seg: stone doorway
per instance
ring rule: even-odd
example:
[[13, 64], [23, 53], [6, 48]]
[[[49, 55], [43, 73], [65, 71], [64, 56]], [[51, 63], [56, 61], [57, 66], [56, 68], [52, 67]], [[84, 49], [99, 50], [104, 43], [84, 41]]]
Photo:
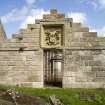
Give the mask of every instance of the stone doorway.
[[62, 50], [56, 49], [45, 49], [44, 52], [44, 80], [45, 86], [53, 86], [62, 87], [62, 74], [63, 74], [62, 70], [63, 66], [63, 62], [61, 61], [63, 61], [62, 56]]

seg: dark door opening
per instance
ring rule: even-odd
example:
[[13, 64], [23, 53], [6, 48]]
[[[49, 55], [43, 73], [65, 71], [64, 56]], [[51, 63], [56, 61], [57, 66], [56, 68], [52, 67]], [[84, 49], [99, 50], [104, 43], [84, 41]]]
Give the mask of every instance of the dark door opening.
[[54, 49], [46, 49], [48, 50], [44, 50], [44, 82], [46, 86], [55, 86], [62, 87], [62, 50]]

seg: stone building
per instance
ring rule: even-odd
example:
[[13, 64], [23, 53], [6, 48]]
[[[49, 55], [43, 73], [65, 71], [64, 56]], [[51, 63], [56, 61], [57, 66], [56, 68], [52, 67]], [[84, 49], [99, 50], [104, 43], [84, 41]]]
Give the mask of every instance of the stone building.
[[28, 86], [37, 88], [41, 88], [47, 86], [56, 86], [66, 88], [104, 88], [105, 86], [105, 38], [99, 37], [97, 37], [97, 33], [95, 32], [89, 32], [89, 28], [88, 27], [84, 27], [80, 24], [82, 23], [77, 23], [73, 22], [72, 18], [65, 18], [65, 14], [60, 14], [55, 10], [51, 10], [50, 13], [51, 14], [43, 15], [43, 19], [37, 20], [36, 19], [35, 24], [28, 24], [26, 29], [21, 29], [18, 34], [13, 34], [12, 39], [7, 39], [1, 22], [0, 23], [0, 84], [8, 84], [24, 86]]

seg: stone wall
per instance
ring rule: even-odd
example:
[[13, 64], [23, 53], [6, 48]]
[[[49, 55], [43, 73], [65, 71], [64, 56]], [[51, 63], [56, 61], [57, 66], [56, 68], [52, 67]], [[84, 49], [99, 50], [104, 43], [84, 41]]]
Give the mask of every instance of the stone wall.
[[64, 56], [64, 68], [63, 83], [63, 87], [68, 88], [68, 87], [73, 88], [105, 88], [105, 38], [99, 37], [97, 37], [97, 33], [95, 32], [89, 32], [89, 30], [87, 27], [83, 27], [80, 23], [72, 23], [72, 26], [70, 26], [70, 23], [66, 23], [65, 35], [65, 39]]
[[44, 50], [40, 49], [39, 33], [40, 35], [40, 25], [35, 24], [37, 25], [31, 24], [33, 25], [28, 25], [27, 29], [22, 29], [18, 34], [14, 34], [12, 38], [0, 43], [0, 83], [7, 84], [11, 84], [23, 86], [40, 87], [38, 88], [43, 87], [43, 51]]
[[[43, 51], [46, 49], [61, 49], [63, 52], [63, 64], [62, 68], [63, 68], [62, 78], [63, 86], [61, 87], [68, 88], [105, 88], [105, 38], [103, 38], [97, 37], [97, 33], [95, 32], [89, 32], [89, 28], [87, 27], [82, 26], [81, 23], [76, 23], [70, 18], [65, 18], [65, 14], [58, 14], [56, 10], [51, 10], [51, 14], [45, 15], [44, 14], [43, 19], [39, 20], [38, 21], [37, 19], [35, 24], [29, 24], [26, 29], [21, 29], [18, 34], [13, 34], [12, 38], [11, 39], [7, 39], [4, 37], [5, 35], [3, 30], [1, 26], [0, 31], [0, 79], [0, 83], [7, 84], [11, 84], [24, 86], [39, 87], [44, 87], [44, 65], [43, 60], [44, 62]], [[52, 26], [55, 30], [58, 26], [62, 28], [61, 44], [58, 45], [60, 46], [51, 46], [43, 44], [45, 40], [44, 36], [44, 32], [45, 26], [47, 26], [51, 28], [50, 30], [52, 30]]]
[[39, 51], [21, 51], [23, 52], [15, 51], [4, 51], [0, 52], [0, 83], [13, 84], [22, 86], [21, 85], [27, 86], [38, 87], [43, 87], [43, 64], [42, 66], [43, 62], [43, 59], [41, 55], [43, 55], [41, 50], [37, 50]]
[[73, 50], [67, 49], [69, 50], [65, 50], [64, 63], [65, 61], [64, 66], [64, 68], [65, 72], [64, 70], [63, 85], [64, 87], [79, 88], [94, 88], [92, 87], [100, 88], [105, 87], [105, 81], [104, 83], [105, 79], [105, 50]]

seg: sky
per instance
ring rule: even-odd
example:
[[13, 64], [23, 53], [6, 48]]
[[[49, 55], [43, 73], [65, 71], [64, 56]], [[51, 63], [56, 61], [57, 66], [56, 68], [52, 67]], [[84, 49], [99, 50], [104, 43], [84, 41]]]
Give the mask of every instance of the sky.
[[19, 29], [22, 28], [26, 28], [27, 25], [25, 24], [31, 24], [35, 23], [35, 19], [41, 19], [43, 15], [44, 14], [48, 14], [50, 9], [56, 9], [61, 13], [65, 13], [66, 17], [69, 18], [73, 18], [73, 21], [76, 22], [81, 22], [83, 26], [88, 26], [90, 29], [90, 31], [94, 31], [98, 32], [98, 36], [103, 37], [105, 37], [105, 0], [0, 0], [0, 17], [8, 38], [11, 38], [12, 34], [15, 33], [19, 32]]

